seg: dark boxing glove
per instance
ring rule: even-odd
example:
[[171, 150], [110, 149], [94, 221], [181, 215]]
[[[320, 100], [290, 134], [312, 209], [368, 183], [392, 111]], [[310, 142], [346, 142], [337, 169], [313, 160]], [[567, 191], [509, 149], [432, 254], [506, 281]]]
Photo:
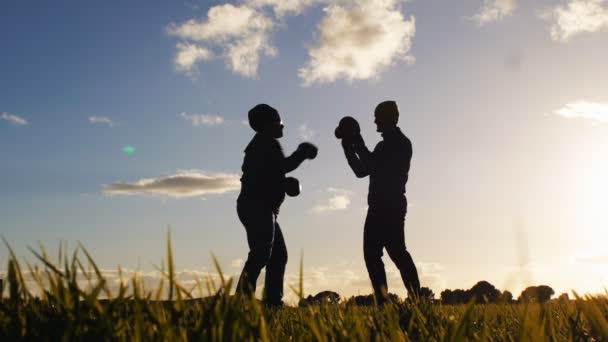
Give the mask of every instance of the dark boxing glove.
[[293, 197], [295, 197], [299, 195], [301, 190], [300, 185], [298, 179], [297, 179], [293, 177], [287, 177], [285, 180], [285, 192], [288, 196]]
[[314, 145], [312, 143], [304, 142], [299, 145], [297, 149], [297, 153], [301, 155], [303, 158], [308, 159], [313, 159], [317, 156], [318, 150], [318, 148]]

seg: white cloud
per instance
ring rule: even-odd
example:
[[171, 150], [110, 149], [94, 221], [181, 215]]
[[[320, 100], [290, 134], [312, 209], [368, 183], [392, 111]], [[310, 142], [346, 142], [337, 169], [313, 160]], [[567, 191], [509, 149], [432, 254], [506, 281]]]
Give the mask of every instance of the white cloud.
[[608, 8], [605, 6], [606, 0], [570, 0], [566, 7], [560, 5], [555, 8], [549, 13], [543, 16], [553, 21], [551, 28], [551, 36], [553, 40], [565, 42], [574, 36], [584, 32], [595, 32], [603, 30], [608, 30]]
[[210, 194], [221, 194], [240, 189], [240, 176], [229, 174], [212, 174], [197, 170], [179, 170], [176, 174], [165, 177], [141, 179], [135, 182], [130, 183], [126, 182], [116, 182], [104, 186], [103, 193], [110, 195], [130, 195], [143, 194], [167, 196], [175, 198], [181, 198], [198, 196]]
[[316, 4], [327, 2], [329, 0], [247, 0], [244, 2], [253, 7], [271, 7], [277, 17], [282, 17], [288, 15], [294, 16], [302, 13], [302, 12]]
[[574, 103], [568, 104], [562, 108], [553, 112], [556, 114], [561, 116], [565, 118], [572, 119], [578, 118], [601, 122], [608, 122], [608, 104], [600, 103], [596, 103], [584, 101], [580, 101]]
[[314, 131], [307, 126], [306, 124], [303, 124], [298, 127], [298, 132], [301, 139], [307, 141], [311, 139], [314, 135]]
[[[190, 42], [178, 44], [178, 53], [175, 60], [176, 68], [181, 72], [191, 73], [197, 61], [210, 59], [213, 54], [211, 48], [219, 49], [219, 55], [223, 56], [229, 69], [236, 73], [246, 77], [256, 77], [259, 64], [260, 55], [273, 56], [277, 54], [276, 49], [270, 44], [270, 36], [275, 25], [272, 19], [268, 17], [262, 12], [245, 5], [237, 6], [230, 4], [225, 4], [211, 7], [208, 12], [205, 20], [199, 20], [191, 19], [181, 24], [171, 23], [167, 28], [168, 34]], [[199, 43], [195, 46], [193, 42]]]
[[16, 115], [4, 112], [3, 111], [0, 115], [0, 119], [7, 121], [12, 124], [16, 126], [20, 126], [25, 125], [29, 122], [26, 119]]
[[492, 22], [498, 21], [503, 19], [507, 16], [512, 15], [517, 5], [515, 0], [484, 0], [484, 4], [479, 13], [478, 13], [470, 19], [477, 21], [480, 26]]
[[347, 190], [331, 188], [328, 188], [324, 191], [331, 196], [320, 203], [313, 207], [313, 211], [317, 213], [322, 213], [331, 211], [346, 210], [350, 204], [352, 192]]
[[177, 50], [174, 60], [176, 70], [193, 77], [198, 73], [197, 64], [220, 57], [224, 60], [228, 69], [245, 77], [256, 78], [261, 58], [265, 56], [276, 56], [278, 52], [270, 39], [276, 28], [286, 28], [284, 17], [302, 15], [307, 9], [317, 6], [324, 6], [325, 15], [319, 26], [317, 44], [308, 51], [310, 60], [297, 71], [304, 85], [319, 84], [344, 79], [350, 81], [376, 78], [383, 71], [389, 67], [403, 61], [411, 63], [415, 60], [410, 51], [415, 33], [415, 17], [405, 18], [401, 12], [402, 0], [241, 0], [238, 5], [226, 4], [213, 6], [208, 10], [206, 18], [188, 20], [181, 23], [170, 23], [167, 28], [168, 34], [181, 40], [176, 46]]
[[196, 64], [200, 61], [205, 61], [209, 60], [213, 57], [211, 51], [203, 47], [196, 45], [196, 44], [180, 42], [176, 46], [177, 51], [174, 58], [174, 64], [177, 71], [183, 72], [191, 76], [195, 75], [197, 71]]
[[196, 127], [201, 126], [211, 126], [220, 125], [226, 123], [223, 117], [217, 115], [199, 114], [188, 114], [184, 112], [180, 114], [184, 120], [190, 121], [192, 125]]
[[237, 258], [237, 259], [232, 260], [231, 265], [231, 267], [236, 268], [241, 268], [243, 266], [244, 262], [245, 261], [241, 258]]
[[413, 62], [414, 58], [410, 53], [413, 38], [415, 34], [415, 17], [411, 16], [409, 20], [405, 19], [398, 6], [399, 0], [363, 0], [332, 4], [325, 8], [325, 15], [319, 27], [319, 45], [308, 50], [310, 59], [306, 66], [299, 69], [299, 75], [304, 81], [304, 85], [333, 82], [338, 79], [355, 80], [364, 80], [377, 77], [380, 72], [400, 61]]
[[111, 127], [113, 127], [114, 123], [113, 122], [110, 118], [106, 117], [96, 116], [90, 116], [88, 119], [91, 124], [105, 124]]

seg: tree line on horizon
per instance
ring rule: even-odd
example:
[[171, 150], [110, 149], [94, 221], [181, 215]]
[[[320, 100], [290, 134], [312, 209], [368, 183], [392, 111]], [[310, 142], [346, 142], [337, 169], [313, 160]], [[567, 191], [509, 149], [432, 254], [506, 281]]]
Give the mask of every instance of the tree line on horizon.
[[[516, 300], [512, 293], [507, 290], [501, 291], [487, 281], [479, 281], [468, 290], [458, 289], [452, 290], [447, 288], [441, 292], [439, 298], [435, 300], [435, 294], [429, 287], [422, 287], [420, 291], [420, 296], [436, 302], [449, 305], [466, 304], [472, 301], [478, 304], [485, 304], [506, 303], [510, 304], [523, 303], [544, 303], [550, 300], [555, 293], [551, 287], [546, 285], [530, 286], [524, 289]], [[299, 306], [317, 305], [326, 304], [336, 304], [340, 302], [341, 298], [337, 292], [325, 290], [320, 292], [315, 295], [310, 295], [300, 300]], [[373, 294], [352, 296], [346, 300], [346, 304], [361, 305], [372, 305], [374, 302]], [[398, 295], [389, 292], [388, 297], [389, 301], [397, 303], [399, 299]], [[563, 293], [557, 298], [562, 299], [569, 300], [569, 294]], [[2, 293], [4, 280], [0, 279], [0, 294]]]
[[[467, 290], [459, 289], [452, 290], [448, 288], [441, 292], [438, 299], [435, 298], [435, 294], [429, 287], [422, 287], [420, 291], [420, 296], [439, 303], [453, 305], [474, 302], [477, 304], [485, 304], [506, 303], [510, 304], [523, 303], [544, 303], [550, 300], [555, 292], [550, 286], [546, 285], [530, 286], [524, 289], [516, 299], [511, 292], [507, 290], [501, 291], [487, 281], [481, 280]], [[300, 300], [299, 306], [317, 305], [324, 304], [336, 304], [340, 302], [340, 295], [333, 291], [323, 291], [314, 295], [310, 295]], [[357, 295], [346, 299], [346, 304], [363, 305], [370, 305], [374, 303], [373, 294], [367, 295]], [[389, 301], [398, 302], [399, 298], [396, 294], [388, 293]], [[559, 296], [559, 299], [569, 300], [568, 293], [564, 293]]]

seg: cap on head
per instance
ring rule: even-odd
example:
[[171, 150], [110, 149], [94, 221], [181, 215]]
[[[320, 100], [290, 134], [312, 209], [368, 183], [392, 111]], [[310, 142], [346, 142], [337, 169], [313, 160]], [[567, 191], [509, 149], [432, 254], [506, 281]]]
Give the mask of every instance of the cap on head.
[[259, 104], [254, 107], [248, 112], [248, 118], [249, 124], [252, 129], [257, 132], [261, 130], [266, 124], [274, 122], [278, 120], [280, 121], [280, 117], [278, 111], [272, 107], [266, 104]]
[[399, 113], [397, 105], [395, 101], [389, 100], [390, 101], [385, 101], [378, 104], [374, 111], [375, 115], [381, 115], [386, 118], [391, 120], [392, 121], [396, 124], [398, 121], [399, 117]]

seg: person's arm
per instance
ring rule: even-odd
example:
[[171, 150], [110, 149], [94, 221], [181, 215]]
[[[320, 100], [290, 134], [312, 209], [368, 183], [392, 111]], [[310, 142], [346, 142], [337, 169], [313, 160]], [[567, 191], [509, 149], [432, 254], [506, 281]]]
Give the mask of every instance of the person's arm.
[[355, 152], [359, 158], [365, 169], [369, 171], [371, 167], [372, 159], [372, 154], [367, 147], [361, 135], [360, 134], [355, 137], [353, 144]]
[[[363, 143], [364, 148], [358, 147], [351, 142], [343, 139], [342, 141], [342, 145], [344, 153], [349, 165], [353, 171], [357, 178], [362, 178], [369, 175], [369, 152]], [[365, 156], [367, 163], [362, 160], [358, 154], [359, 151]], [[367, 150], [367, 154], [365, 154], [365, 150]]]
[[284, 159], [283, 166], [285, 173], [289, 173], [293, 171], [299, 167], [303, 162], [306, 159], [296, 150], [289, 156]]
[[293, 171], [302, 164], [305, 159], [314, 159], [316, 156], [318, 151], [317, 147], [310, 143], [305, 142], [300, 144], [296, 150], [288, 157], [284, 158], [283, 164], [283, 168], [286, 174]]

